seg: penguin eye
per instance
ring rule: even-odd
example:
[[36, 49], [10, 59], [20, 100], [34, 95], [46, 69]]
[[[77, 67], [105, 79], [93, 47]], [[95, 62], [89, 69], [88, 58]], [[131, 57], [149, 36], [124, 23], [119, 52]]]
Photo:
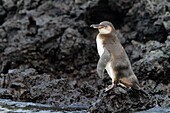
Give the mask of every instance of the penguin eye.
[[104, 28], [108, 28], [108, 26], [104, 26]]

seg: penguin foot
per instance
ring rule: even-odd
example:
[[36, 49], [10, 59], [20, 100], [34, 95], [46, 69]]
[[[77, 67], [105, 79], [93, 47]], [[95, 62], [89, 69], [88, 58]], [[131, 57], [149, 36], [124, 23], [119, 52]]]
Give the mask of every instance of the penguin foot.
[[114, 83], [111, 84], [113, 85], [109, 85], [106, 89], [105, 87], [105, 92], [106, 92], [113, 88], [114, 87]]

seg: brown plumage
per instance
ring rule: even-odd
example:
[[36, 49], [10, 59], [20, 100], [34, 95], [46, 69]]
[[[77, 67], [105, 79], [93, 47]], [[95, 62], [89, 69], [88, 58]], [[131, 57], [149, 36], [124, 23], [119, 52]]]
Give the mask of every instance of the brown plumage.
[[135, 75], [132, 69], [130, 61], [124, 49], [116, 35], [114, 26], [110, 22], [106, 21], [104, 21], [99, 24], [95, 25], [91, 25], [91, 27], [96, 28], [99, 30], [99, 34], [97, 36], [97, 40], [96, 38], [97, 43], [97, 47], [100, 57], [97, 68], [97, 71], [100, 77], [103, 78], [103, 74], [105, 69], [106, 69], [109, 75], [112, 79], [112, 85], [107, 88], [106, 87], [106, 91], [110, 90], [114, 85], [116, 83], [129, 88], [133, 87], [134, 88], [138, 90], [140, 89], [137, 77]]

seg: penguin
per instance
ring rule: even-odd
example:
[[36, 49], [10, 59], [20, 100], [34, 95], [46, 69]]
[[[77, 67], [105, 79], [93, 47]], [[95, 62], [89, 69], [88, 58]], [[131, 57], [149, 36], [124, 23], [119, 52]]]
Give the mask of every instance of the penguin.
[[112, 84], [105, 88], [105, 92], [106, 92], [113, 88], [115, 84], [117, 84], [127, 88], [133, 88], [137, 90], [140, 90], [139, 82], [132, 69], [130, 61], [124, 49], [116, 35], [116, 32], [114, 27], [111, 22], [106, 21], [104, 21], [99, 24], [93, 24], [89, 27], [92, 27], [96, 29], [98, 29], [99, 32], [96, 38], [97, 48], [98, 53], [100, 57], [100, 58], [97, 65], [97, 72], [100, 78], [103, 79], [104, 77], [104, 73], [105, 69], [112, 80]]

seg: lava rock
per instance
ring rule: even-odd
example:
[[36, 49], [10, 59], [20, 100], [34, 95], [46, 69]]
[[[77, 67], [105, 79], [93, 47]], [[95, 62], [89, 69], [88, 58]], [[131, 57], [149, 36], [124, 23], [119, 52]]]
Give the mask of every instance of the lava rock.
[[[163, 25], [163, 23], [164, 19], [167, 23], [167, 21], [165, 18], [167, 14], [167, 10], [168, 12], [169, 10], [168, 8], [166, 11], [167, 3], [166, 1], [162, 2], [156, 1], [149, 1], [145, 0], [140, 2], [135, 3], [131, 9], [130, 8], [127, 14], [127, 16], [129, 17], [125, 18], [125, 21], [130, 28], [133, 29], [135, 29], [136, 32], [137, 30], [137, 36], [135, 40], [142, 41], [140, 42], [145, 42], [151, 40], [155, 40], [163, 42], [166, 40], [166, 37], [168, 34], [164, 28]], [[160, 15], [165, 15], [163, 16], [158, 16]], [[155, 24], [159, 22], [159, 24]], [[165, 10], [161, 10], [164, 9], [165, 7]], [[161, 5], [158, 5], [159, 4]]]
[[[89, 110], [92, 112], [108, 112], [128, 110], [132, 108], [137, 109], [153, 107], [157, 105], [162, 106], [168, 105], [168, 91], [166, 85], [169, 86], [170, 74], [170, 66], [169, 61], [170, 51], [169, 24], [169, 7], [166, 1], [150, 1], [146, 0], [142, 1], [136, 0], [78, 0], [73, 1], [63, 0], [18, 0], [2, 0], [0, 3], [0, 54], [0, 87], [2, 90], [0, 94], [0, 98], [8, 98], [20, 101], [27, 101], [57, 105], [61, 104], [66, 105], [76, 104], [79, 105], [92, 105]], [[134, 71], [142, 87], [150, 96], [150, 101], [143, 96], [142, 92], [138, 92], [128, 91], [118, 86], [109, 92], [107, 93], [102, 93], [107, 85], [111, 83], [111, 80], [107, 74], [105, 74], [105, 78], [102, 82], [97, 78], [96, 67], [99, 57], [97, 52], [95, 39], [97, 32], [90, 28], [89, 29], [90, 24], [97, 23], [107, 20], [112, 22], [117, 30], [117, 35], [126, 51], [130, 59]]]
[[[154, 41], [150, 41], [146, 43], [147, 44], [143, 46], [143, 50], [145, 50], [144, 54], [142, 55], [142, 59], [133, 63], [133, 67], [137, 66], [138, 64], [138, 67], [134, 69], [135, 73], [137, 73], [139, 79], [150, 79], [168, 84], [169, 80], [169, 72], [170, 68], [169, 65], [169, 60], [170, 56], [169, 51], [170, 49], [169, 42], [167, 39], [166, 43], [162, 44], [160, 42]], [[148, 76], [143, 76], [146, 74]], [[141, 71], [141, 75], [140, 73]], [[154, 74], [155, 73], [157, 74]]]

